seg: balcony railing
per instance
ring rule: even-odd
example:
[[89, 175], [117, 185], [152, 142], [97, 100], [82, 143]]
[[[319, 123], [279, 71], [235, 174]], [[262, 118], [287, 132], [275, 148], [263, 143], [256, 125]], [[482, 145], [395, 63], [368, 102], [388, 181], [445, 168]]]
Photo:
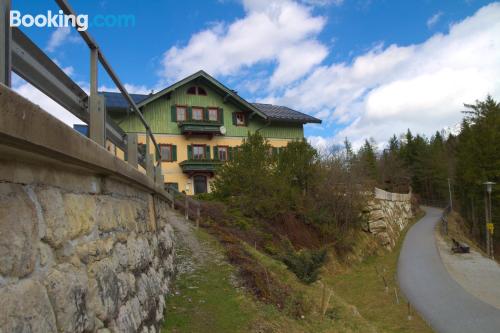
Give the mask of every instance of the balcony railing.
[[184, 173], [192, 174], [198, 172], [202, 172], [214, 174], [219, 166], [224, 162], [216, 159], [190, 159], [181, 162], [179, 164]]
[[179, 126], [182, 134], [190, 135], [195, 134], [204, 134], [212, 136], [217, 135], [225, 135], [225, 130], [222, 123], [217, 121], [187, 121], [183, 122], [179, 122], [178, 126]]

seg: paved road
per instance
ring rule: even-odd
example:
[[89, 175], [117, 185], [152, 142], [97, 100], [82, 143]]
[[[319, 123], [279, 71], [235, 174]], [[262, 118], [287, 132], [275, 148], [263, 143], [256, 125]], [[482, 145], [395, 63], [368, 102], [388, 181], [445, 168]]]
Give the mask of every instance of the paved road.
[[443, 333], [500, 333], [500, 310], [479, 300], [464, 290], [448, 273], [442, 262], [436, 246], [434, 232], [435, 226], [438, 222], [442, 211], [434, 208], [424, 208], [426, 216], [413, 226], [406, 235], [400, 255], [398, 265], [398, 279], [400, 287], [411, 303], [436, 332]]

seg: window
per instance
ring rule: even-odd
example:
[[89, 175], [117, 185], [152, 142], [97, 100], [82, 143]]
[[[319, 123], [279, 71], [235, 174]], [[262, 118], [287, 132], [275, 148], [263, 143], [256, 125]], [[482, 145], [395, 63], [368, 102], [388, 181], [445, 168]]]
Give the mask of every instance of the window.
[[203, 87], [197, 86], [192, 86], [187, 89], [187, 94], [194, 95], [198, 95], [207, 96], [207, 92], [206, 91]]
[[170, 188], [172, 188], [178, 191], [178, 183], [167, 182], [166, 184], [165, 182], [165, 190], [169, 191], [167, 190]]
[[172, 155], [172, 145], [168, 144], [161, 144], [160, 146], [161, 156], [161, 160], [164, 161], [171, 161], [173, 160]]
[[219, 160], [224, 161], [228, 160], [228, 147], [226, 146], [218, 146], [218, 156]]
[[209, 108], [208, 111], [208, 120], [211, 121], [218, 121], [218, 109], [216, 108]]
[[201, 95], [206, 96], [207, 94], [206, 90], [205, 89], [201, 87], [197, 87], [198, 91], [198, 95]]
[[193, 145], [192, 147], [193, 159], [198, 160], [206, 159], [205, 158], [205, 146], [203, 145]]
[[197, 121], [201, 121], [203, 120], [203, 116], [204, 110], [201, 108], [192, 108], [192, 119]]
[[245, 126], [245, 114], [242, 112], [237, 112], [235, 115], [236, 121], [236, 125], [239, 126]]
[[176, 108], [176, 120], [179, 121], [186, 121], [187, 119], [186, 111], [187, 111], [186, 107], [178, 106]]

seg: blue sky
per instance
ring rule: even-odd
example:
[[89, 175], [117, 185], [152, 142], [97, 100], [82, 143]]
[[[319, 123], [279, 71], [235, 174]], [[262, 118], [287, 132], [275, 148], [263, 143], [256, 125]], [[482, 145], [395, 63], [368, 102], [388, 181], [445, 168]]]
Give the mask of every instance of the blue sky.
[[[204, 69], [251, 101], [265, 101], [285, 105], [321, 118], [323, 125], [306, 125], [306, 134], [315, 145], [324, 146], [348, 138], [357, 144], [370, 137], [381, 143], [394, 133], [400, 133], [408, 128], [428, 134], [461, 121], [461, 104], [483, 98], [489, 93], [500, 99], [500, 4], [482, 0], [404, 0], [270, 0], [144, 1], [126, 0], [74, 1], [70, 2], [78, 13], [90, 15], [130, 14], [135, 16], [135, 27], [93, 27], [89, 30], [122, 80], [134, 92], [157, 90], [199, 69]], [[62, 29], [30, 27], [22, 29], [78, 82], [84, 87], [88, 86], [88, 51], [75, 32]], [[52, 1], [14, 1], [12, 7], [24, 13], [37, 14], [57, 9]], [[17, 88], [20, 93], [37, 98], [42, 106], [50, 107], [29, 86], [17, 80]], [[103, 73], [99, 83], [103, 88], [112, 89], [113, 83]], [[58, 115], [71, 124], [72, 119], [57, 111]]]

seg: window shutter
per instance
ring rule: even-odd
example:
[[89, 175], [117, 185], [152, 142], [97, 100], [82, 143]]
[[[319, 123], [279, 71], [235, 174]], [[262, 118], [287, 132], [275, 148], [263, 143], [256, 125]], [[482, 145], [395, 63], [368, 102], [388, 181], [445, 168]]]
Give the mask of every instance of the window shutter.
[[176, 122], [177, 120], [176, 106], [174, 105], [172, 105], [171, 108], [171, 120], [172, 122]]
[[187, 149], [188, 160], [192, 160], [192, 147], [193, 146], [189, 145], [188, 144]]
[[209, 119], [209, 115], [208, 108], [206, 107], [203, 109], [204, 115], [203, 117], [205, 121], [208, 121]]
[[214, 146], [213, 149], [213, 158], [216, 160], [220, 159], [219, 158], [218, 150], [218, 146]]
[[172, 145], [171, 148], [172, 149], [171, 153], [172, 157], [172, 161], [177, 161], [177, 147], [176, 145]]
[[233, 147], [229, 147], [228, 150], [228, 159], [231, 160], [233, 159]]
[[192, 106], [188, 107], [187, 112], [188, 113], [187, 117], [187, 121], [192, 121], [192, 107], [190, 107]]
[[224, 115], [223, 108], [220, 108], [218, 109], [219, 113], [219, 122], [222, 124], [224, 124]]
[[233, 112], [232, 115], [232, 121], [233, 125], [236, 125], [237, 123], [236, 117], [236, 113]]
[[210, 146], [208, 145], [204, 148], [206, 148], [206, 154], [205, 158], [209, 160], [210, 158], [211, 160], [210, 150]]
[[248, 114], [244, 114], [244, 125], [247, 126], [248, 126], [249, 116]]

